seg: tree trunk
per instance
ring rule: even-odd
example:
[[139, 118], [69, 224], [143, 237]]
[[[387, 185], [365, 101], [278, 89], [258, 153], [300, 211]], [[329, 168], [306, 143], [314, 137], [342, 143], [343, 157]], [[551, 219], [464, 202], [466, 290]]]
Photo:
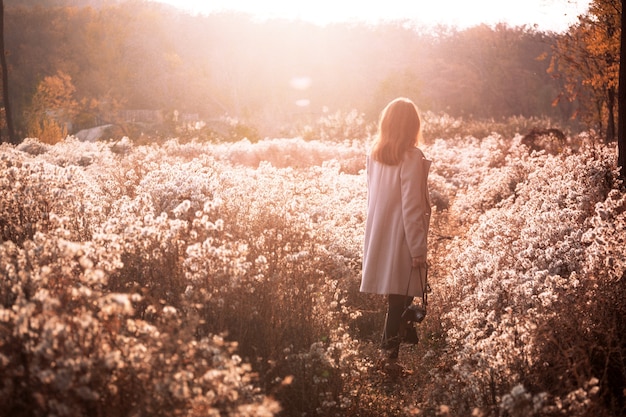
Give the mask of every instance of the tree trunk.
[[[14, 130], [11, 110], [9, 103], [8, 73], [5, 50], [4, 39], [4, 1], [0, 0], [0, 69], [2, 73], [2, 100], [4, 105], [8, 137], [8, 142], [10, 143], [17, 144], [17, 139]], [[2, 142], [1, 137], [0, 138], [0, 142]]]
[[609, 143], [613, 142], [616, 138], [615, 112], [615, 91], [614, 87], [609, 87], [607, 93], [607, 105], [608, 115], [606, 135], [606, 142]]
[[621, 41], [620, 50], [619, 84], [618, 89], [618, 166], [623, 168], [622, 169], [620, 174], [622, 179], [626, 180], [626, 94], [626, 19], [624, 4], [626, 0], [622, 0], [621, 3], [622, 8], [621, 13], [621, 30], [620, 39]]

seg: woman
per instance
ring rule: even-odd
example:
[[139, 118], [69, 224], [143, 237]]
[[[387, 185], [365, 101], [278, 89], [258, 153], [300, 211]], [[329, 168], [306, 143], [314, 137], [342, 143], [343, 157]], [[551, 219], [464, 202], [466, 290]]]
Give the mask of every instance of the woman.
[[408, 325], [415, 335], [415, 329], [401, 318], [402, 313], [415, 297], [422, 297], [426, 284], [427, 252], [427, 238], [431, 212], [427, 180], [431, 163], [417, 147], [421, 132], [421, 120], [416, 106], [410, 99], [398, 98], [389, 103], [381, 114], [377, 136], [366, 164], [368, 193], [367, 219], [365, 232], [361, 292], [387, 295], [388, 305], [382, 341], [384, 368], [396, 367], [401, 339], [401, 330]]

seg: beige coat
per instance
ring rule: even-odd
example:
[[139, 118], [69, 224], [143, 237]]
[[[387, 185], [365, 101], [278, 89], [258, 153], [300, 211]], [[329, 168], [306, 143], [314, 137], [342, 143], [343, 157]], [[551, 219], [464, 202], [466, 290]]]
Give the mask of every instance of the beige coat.
[[430, 220], [431, 210], [427, 180], [431, 163], [418, 148], [413, 148], [406, 152], [401, 163], [393, 166], [383, 164], [368, 157], [367, 162], [368, 206], [364, 245], [361, 291], [378, 294], [407, 294], [413, 296], [421, 297], [425, 286], [425, 272], [411, 267], [412, 257], [425, 256], [427, 252], [427, 238]]

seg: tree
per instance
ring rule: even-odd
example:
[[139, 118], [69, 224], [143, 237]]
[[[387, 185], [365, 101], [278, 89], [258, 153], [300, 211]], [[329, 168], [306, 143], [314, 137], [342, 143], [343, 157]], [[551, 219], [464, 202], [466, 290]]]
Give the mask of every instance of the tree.
[[620, 49], [619, 71], [618, 112], [617, 149], [618, 147], [617, 165], [622, 168], [620, 174], [623, 180], [626, 180], [626, 95], [626, 19], [624, 19], [624, 0], [622, 0], [621, 18], [622, 17], [620, 40], [621, 40]]
[[598, 127], [605, 132], [606, 142], [615, 141], [616, 133], [615, 125], [616, 99], [618, 85], [621, 0], [594, 0], [590, 5], [588, 13], [579, 17], [579, 22], [557, 41], [549, 71], [557, 77], [563, 77], [564, 89], [559, 98], [578, 102], [578, 115], [584, 121]]
[[28, 114], [28, 135], [32, 137], [38, 137], [42, 142], [53, 144], [61, 140], [65, 137], [72, 125], [74, 118], [77, 113], [78, 104], [74, 98], [75, 88], [69, 75], [59, 71], [56, 75], [44, 77], [38, 86], [30, 107]]
[[[4, 1], [0, 0], [0, 67], [2, 74], [2, 99], [4, 107], [4, 112], [6, 123], [8, 138], [8, 142], [11, 143], [16, 144], [17, 140], [15, 135], [10, 104], [9, 106], [8, 69], [5, 52], [4, 39]], [[2, 138], [0, 135], [0, 142], [2, 142]]]

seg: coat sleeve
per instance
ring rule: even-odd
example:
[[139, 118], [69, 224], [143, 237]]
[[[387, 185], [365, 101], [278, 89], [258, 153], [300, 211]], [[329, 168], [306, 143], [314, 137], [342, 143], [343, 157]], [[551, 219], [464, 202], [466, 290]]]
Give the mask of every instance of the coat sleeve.
[[428, 194], [427, 179], [429, 167], [429, 163], [419, 149], [409, 150], [402, 164], [400, 173], [401, 185], [402, 213], [406, 238], [412, 258], [413, 257], [427, 256], [427, 238], [431, 212]]
[[367, 191], [368, 189], [367, 196], [367, 207], [369, 207], [370, 195], [369, 189], [370, 187], [370, 157], [368, 154], [366, 157], [366, 173]]

